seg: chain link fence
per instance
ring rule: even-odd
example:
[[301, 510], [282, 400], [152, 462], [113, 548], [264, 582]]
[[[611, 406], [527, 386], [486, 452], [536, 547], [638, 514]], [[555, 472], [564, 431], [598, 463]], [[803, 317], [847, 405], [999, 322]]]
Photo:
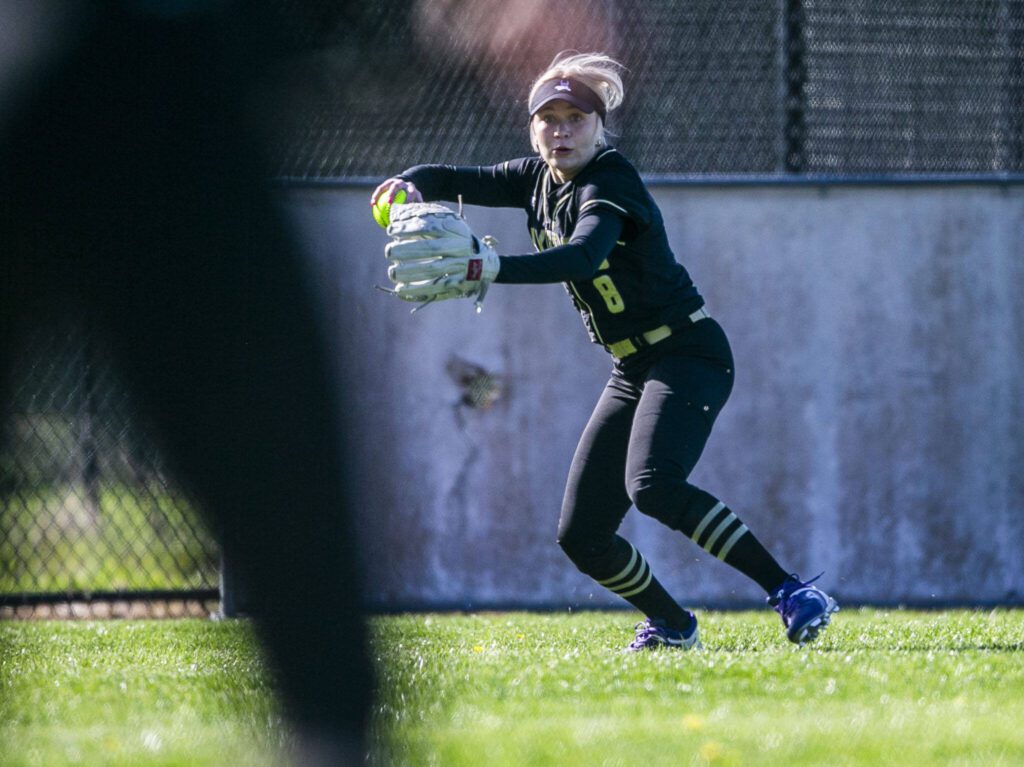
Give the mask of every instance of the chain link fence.
[[808, 0], [802, 3], [802, 36], [804, 52], [804, 151], [806, 172], [826, 174], [892, 173], [1021, 173], [1024, 168], [1024, 3], [1019, 0], [978, 0], [964, 3], [918, 0], [911, 2]]
[[294, 45], [306, 52], [293, 58], [290, 122], [279, 161], [279, 175], [293, 179], [381, 179], [417, 162], [490, 163], [530, 153], [525, 102], [531, 81], [561, 49], [602, 50], [626, 65], [626, 101], [608, 124], [620, 149], [648, 176], [749, 176], [786, 179], [935, 174], [1013, 175], [1024, 170], [1024, 0], [781, 0], [759, 3], [737, 0], [568, 0], [554, 7], [532, 0], [407, 0], [366, 4], [331, 17], [330, 3], [313, 3], [302, 33], [294, 32]]
[[208, 614], [218, 602], [219, 550], [190, 503], [167, 477], [160, 454], [127, 389], [119, 379], [100, 338], [87, 327], [69, 322], [38, 327], [24, 336], [15, 360], [9, 414], [4, 426], [0, 476], [0, 617], [96, 617], [110, 615], [167, 615]]
[[[1024, 0], [776, 0], [566, 0], [556, 6], [537, 0], [379, 0], [356, 4], [321, 0], [270, 0], [288, 55], [271, 81], [263, 108], [274, 115], [278, 176], [291, 182], [361, 182], [384, 178], [416, 162], [489, 163], [529, 153], [525, 102], [531, 80], [561, 49], [602, 50], [626, 65], [627, 100], [608, 125], [617, 145], [649, 178], [832, 180], [949, 175], [1019, 181], [1024, 158]], [[85, 326], [39, 328], [25, 340], [0, 466], [0, 615], [67, 614], [130, 613], [141, 600], [150, 615], [167, 611], [153, 604], [182, 603], [176, 613], [207, 610], [218, 593], [218, 549], [191, 505], [165, 474], [159, 455], [99, 341]]]

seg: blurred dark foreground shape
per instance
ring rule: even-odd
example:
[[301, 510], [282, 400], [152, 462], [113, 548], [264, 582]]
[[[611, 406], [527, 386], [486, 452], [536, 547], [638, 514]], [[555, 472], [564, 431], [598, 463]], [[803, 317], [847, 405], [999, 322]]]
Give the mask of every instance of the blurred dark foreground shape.
[[0, 171], [3, 187], [0, 215], [0, 370], [7, 396], [13, 347], [20, 332], [57, 315], [86, 319], [107, 337], [121, 371], [155, 427], [174, 474], [198, 501], [228, 558], [252, 595], [255, 622], [286, 712], [298, 735], [296, 760], [303, 765], [361, 763], [372, 681], [360, 604], [361, 587], [345, 485], [346, 461], [338, 430], [342, 403], [305, 260], [268, 188], [269, 174], [263, 165], [265, 128], [251, 119], [255, 85], [280, 49], [260, 3], [124, 1], [120, 2], [5, 4], [0, 12]]

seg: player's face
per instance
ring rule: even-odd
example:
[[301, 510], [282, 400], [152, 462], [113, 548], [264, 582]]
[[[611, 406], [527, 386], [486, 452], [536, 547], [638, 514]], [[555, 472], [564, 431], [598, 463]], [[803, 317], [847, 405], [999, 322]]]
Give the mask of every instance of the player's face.
[[547, 163], [556, 179], [562, 183], [571, 179], [595, 156], [598, 150], [597, 141], [601, 133], [601, 122], [596, 112], [586, 113], [565, 101], [557, 100], [542, 107], [531, 119], [531, 130], [538, 150], [543, 160]]

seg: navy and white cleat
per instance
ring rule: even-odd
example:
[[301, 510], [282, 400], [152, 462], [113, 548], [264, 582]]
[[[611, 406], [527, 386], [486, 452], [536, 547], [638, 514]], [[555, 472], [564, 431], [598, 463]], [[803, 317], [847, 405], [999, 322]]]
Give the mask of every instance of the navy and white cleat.
[[699, 637], [699, 631], [695, 617], [688, 633], [668, 628], [661, 620], [647, 618], [642, 622], [635, 625], [636, 636], [626, 649], [632, 652], [657, 649], [662, 647], [683, 650], [702, 649]]
[[814, 640], [829, 624], [831, 614], [839, 610], [838, 604], [830, 595], [811, 585], [821, 574], [803, 583], [796, 574], [790, 576], [779, 588], [768, 597], [767, 601], [781, 617], [787, 631], [787, 638], [792, 642], [801, 646]]

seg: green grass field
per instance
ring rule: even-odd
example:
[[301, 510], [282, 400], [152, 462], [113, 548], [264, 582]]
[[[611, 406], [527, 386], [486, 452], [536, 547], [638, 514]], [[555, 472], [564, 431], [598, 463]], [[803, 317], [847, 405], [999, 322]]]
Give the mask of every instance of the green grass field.
[[[786, 644], [773, 612], [702, 613], [703, 653], [620, 653], [631, 637], [629, 613], [420, 615], [377, 618], [372, 622], [381, 683], [373, 734], [380, 764], [462, 767], [481, 765], [588, 767], [683, 765], [1023, 765], [1024, 754], [1024, 610], [921, 612], [863, 610], [841, 612], [819, 644], [800, 650]], [[0, 717], [0, 763], [7, 765], [272, 765], [285, 736], [246, 623], [178, 622], [0, 623]]]

